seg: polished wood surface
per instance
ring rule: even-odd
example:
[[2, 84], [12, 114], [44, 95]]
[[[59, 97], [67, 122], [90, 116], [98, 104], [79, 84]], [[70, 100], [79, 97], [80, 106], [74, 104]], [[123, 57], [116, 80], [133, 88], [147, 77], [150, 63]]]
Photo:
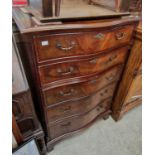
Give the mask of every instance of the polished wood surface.
[[104, 102], [101, 102], [100, 104], [96, 106], [93, 110], [90, 111], [85, 114], [79, 116], [75, 116], [72, 118], [67, 118], [69, 119], [62, 121], [64, 122], [59, 122], [52, 125], [50, 125], [50, 134], [51, 132], [50, 138], [53, 139], [57, 137], [62, 136], [63, 134], [77, 130], [81, 128], [87, 124], [92, 121], [99, 115], [105, 112], [108, 108], [106, 107]]
[[[117, 17], [125, 15], [128, 15], [129, 13], [127, 9], [122, 12], [117, 11], [117, 12], [113, 9], [114, 10], [109, 10], [111, 9], [105, 7], [101, 7], [98, 5], [90, 5], [89, 0], [29, 0], [31, 1], [30, 5], [26, 7], [26, 11], [27, 9], [29, 13], [36, 17], [41, 21], [43, 22], [52, 21], [72, 20], [87, 19], [109, 17]], [[123, 6], [125, 6], [126, 2]], [[127, 5], [128, 7], [130, 6], [128, 5]], [[38, 3], [40, 4], [35, 4]]]
[[113, 82], [117, 82], [119, 80], [121, 73], [121, 68], [116, 68], [112, 70], [111, 70], [103, 75], [97, 76], [95, 77], [91, 80], [85, 82], [73, 84], [65, 86], [63, 86], [52, 89], [45, 90], [44, 93], [45, 104], [49, 106], [53, 104], [59, 103], [60, 102], [64, 102], [70, 100], [76, 99], [88, 96], [103, 88], [104, 87]]
[[[44, 133], [40, 123], [36, 115], [36, 114], [32, 97], [31, 92], [29, 88], [25, 74], [25, 73], [21, 60], [19, 53], [19, 49], [20, 50], [17, 45], [20, 40], [19, 38], [18, 40], [16, 35], [15, 37], [16, 32], [18, 32], [17, 29], [13, 29], [13, 62], [12, 60], [13, 66], [13, 86], [12, 103], [13, 121], [13, 129], [16, 130], [15, 132], [14, 130], [14, 135], [18, 134], [19, 131], [22, 137], [22, 142], [25, 142], [31, 139], [31, 138], [35, 138], [38, 145], [42, 154], [44, 154], [46, 153], [46, 149], [44, 137]], [[16, 138], [18, 142], [19, 136], [17, 136]], [[15, 125], [15, 129], [14, 128]]]
[[138, 105], [142, 103], [142, 80], [142, 57], [142, 34], [141, 23], [140, 23], [136, 30], [135, 38], [133, 47], [132, 48], [125, 70], [122, 80], [120, 83], [118, 90], [116, 94], [114, 102], [112, 107], [112, 111], [113, 111], [112, 115], [115, 120], [117, 120], [121, 119], [124, 113]]
[[69, 30], [70, 34], [73, 30], [76, 30], [76, 32], [79, 32], [80, 29], [83, 29], [83, 31], [87, 31], [90, 29], [108, 29], [112, 27], [115, 28], [117, 28], [124, 25], [128, 25], [129, 23], [134, 25], [135, 22], [140, 20], [141, 18], [138, 16], [128, 16], [117, 18], [112, 19], [108, 18], [109, 19], [103, 19], [103, 18], [99, 20], [93, 19], [95, 20], [89, 20], [83, 21], [77, 22], [79, 21], [73, 22], [57, 22], [53, 23], [53, 22], [46, 23], [42, 23], [37, 20], [38, 19], [34, 20], [35, 18], [26, 13], [22, 13], [24, 12], [19, 8], [13, 8], [13, 18], [18, 26], [19, 29], [22, 34], [40, 32], [48, 34], [50, 30], [55, 32], [59, 30], [65, 30], [65, 31]]
[[80, 60], [78, 61], [71, 61], [63, 62], [55, 64], [51, 64], [40, 66], [39, 67], [40, 78], [42, 85], [54, 82], [55, 81], [72, 78], [90, 75], [97, 73], [102, 72], [109, 68], [118, 64], [122, 64], [125, 63], [128, 51], [128, 47], [124, 47], [126, 48], [119, 49], [110, 53], [106, 55], [97, 56], [92, 58]]
[[[63, 101], [62, 99], [57, 99], [57, 102], [54, 103], [50, 102], [46, 104], [50, 107], [51, 107], [55, 104], [56, 105], [58, 105], [59, 102], [59, 105], [62, 101], [62, 103], [66, 103], [67, 104], [66, 102], [71, 101], [77, 101], [75, 100], [80, 99], [86, 97], [87, 97], [94, 94], [95, 92], [90, 94], [86, 94], [76, 95], [78, 96], [74, 95], [73, 97], [68, 95], [69, 96], [63, 97]], [[112, 96], [113, 93], [115, 89], [116, 85], [116, 83], [115, 83], [113, 84], [112, 84], [101, 89], [100, 91], [102, 92], [101, 95], [102, 99], [104, 97]], [[53, 98], [51, 96], [45, 100], [49, 101], [47, 100], [52, 101], [49, 99]]]
[[97, 53], [103, 53], [106, 49], [117, 47], [123, 44], [129, 44], [131, 39], [132, 33], [134, 28], [132, 24], [127, 26], [116, 29], [113, 29], [108, 32], [108, 31], [87, 32], [83, 33], [84, 32], [79, 33], [65, 34], [59, 34], [43, 36], [36, 36], [35, 41], [36, 48], [38, 59], [39, 62], [44, 61], [48, 59], [54, 59], [75, 56], [92, 54]]
[[114, 97], [114, 93], [121, 79], [122, 72], [127, 61], [131, 46], [133, 42], [133, 34], [139, 18], [134, 16], [122, 17], [120, 18], [83, 21], [79, 20], [75, 22], [67, 21], [69, 22], [50, 23], [40, 23], [34, 18], [24, 14], [18, 9], [14, 9], [13, 15], [20, 32], [19, 34], [22, 39], [18, 44], [21, 48], [21, 54], [29, 78], [29, 82], [33, 91], [33, 95], [36, 99], [35, 106], [38, 112], [43, 125], [46, 137], [46, 144], [49, 151], [57, 142], [72, 134], [89, 126], [99, 118], [103, 117], [104, 119], [108, 118], [111, 111], [111, 103], [104, 102], [105, 99], [112, 98]]
[[[87, 112], [88, 111], [95, 107], [95, 106], [107, 98], [110, 98], [105, 101], [104, 101], [105, 105], [109, 105], [110, 107], [112, 100], [113, 92], [104, 93], [110, 89], [103, 89], [93, 95], [89, 97], [84, 97], [86, 98], [76, 101], [72, 101], [64, 103], [66, 104], [61, 104], [52, 108], [47, 109], [47, 113], [48, 121], [49, 123], [53, 123], [57, 121], [62, 121], [66, 118], [71, 117], [75, 115], [80, 115]], [[109, 91], [115, 91], [113, 90], [115, 89], [111, 90]]]

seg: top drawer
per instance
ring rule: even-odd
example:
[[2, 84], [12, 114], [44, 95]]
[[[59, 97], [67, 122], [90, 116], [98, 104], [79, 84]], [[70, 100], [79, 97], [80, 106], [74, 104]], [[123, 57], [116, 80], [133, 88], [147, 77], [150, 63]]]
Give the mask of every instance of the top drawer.
[[76, 56], [100, 53], [107, 49], [116, 47], [125, 44], [129, 44], [134, 27], [135, 26], [129, 25], [117, 29], [113, 29], [110, 31], [99, 31], [85, 32], [56, 34], [46, 35], [42, 36], [38, 36], [34, 39], [37, 53], [37, 59], [39, 62], [51, 59], [62, 58], [70, 56]]

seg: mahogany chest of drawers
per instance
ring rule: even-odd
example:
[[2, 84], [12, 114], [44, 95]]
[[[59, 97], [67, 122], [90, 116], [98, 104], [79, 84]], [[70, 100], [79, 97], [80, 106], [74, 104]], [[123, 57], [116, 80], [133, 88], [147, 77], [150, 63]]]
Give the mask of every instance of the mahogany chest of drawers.
[[25, 64], [25, 68], [29, 77], [29, 81], [34, 94], [37, 99], [37, 105], [35, 105], [40, 114], [40, 118], [44, 127], [46, 135], [46, 141], [48, 150], [52, 149], [55, 143], [68, 136], [92, 124], [97, 118], [107, 118], [111, 112], [111, 106], [116, 89], [121, 77], [132, 43], [134, 30], [137, 24], [138, 19], [133, 16], [106, 20], [82, 21], [59, 23], [52, 24], [48, 23], [40, 25], [34, 22], [34, 20], [28, 14], [24, 14], [21, 10], [17, 8], [13, 10], [13, 15], [20, 32], [21, 41], [19, 45], [21, 48], [21, 55]]

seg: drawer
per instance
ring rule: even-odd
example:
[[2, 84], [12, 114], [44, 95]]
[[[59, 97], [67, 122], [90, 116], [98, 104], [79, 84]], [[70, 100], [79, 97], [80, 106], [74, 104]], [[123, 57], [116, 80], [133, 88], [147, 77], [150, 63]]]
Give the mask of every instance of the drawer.
[[89, 75], [106, 70], [108, 68], [118, 64], [124, 63], [124, 62], [126, 59], [126, 57], [128, 49], [129, 48], [125, 47], [112, 52], [106, 55], [102, 56], [95, 57], [90, 59], [76, 61], [59, 63], [59, 64], [48, 65], [39, 67], [40, 78], [41, 80], [42, 85], [45, 84], [47, 84], [55, 81], [60, 80], [77, 77], [88, 75]]
[[128, 26], [124, 26], [120, 28], [112, 29], [108, 31], [105, 31], [101, 30], [101, 31], [81, 32], [59, 34], [55, 34], [40, 36], [36, 36], [34, 40], [37, 54], [37, 58], [38, 62], [45, 61], [45, 60], [61, 58], [74, 56], [78, 56], [83, 55], [81, 56], [93, 54], [100, 53], [107, 49], [114, 48], [121, 45], [129, 44], [132, 34], [134, 27], [135, 26], [129, 25]]
[[[85, 113], [90, 110], [92, 109], [98, 104], [102, 102], [104, 102], [104, 107], [106, 106], [110, 107], [112, 100], [113, 93], [115, 89], [110, 89], [104, 88], [106, 89], [103, 89], [91, 96], [80, 100], [68, 102], [55, 106], [51, 108], [47, 109], [47, 116], [48, 122], [53, 122], [61, 120], [67, 117], [70, 117], [74, 115], [77, 115]], [[106, 91], [109, 90], [109, 92]], [[110, 99], [107, 99], [108, 98]]]
[[65, 119], [64, 121], [50, 125], [49, 130], [50, 134], [50, 138], [53, 139], [63, 135], [64, 134], [74, 131], [75, 131], [82, 128], [91, 122], [99, 115], [107, 111], [107, 110], [104, 105], [104, 102], [103, 102], [98, 105], [92, 110], [85, 114], [79, 116], [75, 116], [71, 118]]
[[97, 76], [95, 79], [95, 77], [91, 80], [88, 81], [75, 84], [72, 84], [55, 88], [43, 91], [45, 103], [48, 106], [58, 103], [76, 99], [88, 96], [92, 94], [106, 86], [114, 82], [118, 81], [121, 73], [122, 68], [118, 67], [107, 72], [103, 75]]

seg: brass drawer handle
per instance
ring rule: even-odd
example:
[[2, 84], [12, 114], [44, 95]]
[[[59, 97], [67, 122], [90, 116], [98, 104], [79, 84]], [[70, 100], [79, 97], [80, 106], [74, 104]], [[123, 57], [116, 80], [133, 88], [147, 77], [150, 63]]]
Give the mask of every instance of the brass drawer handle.
[[95, 35], [95, 38], [98, 39], [103, 39], [105, 36], [105, 34], [99, 33]]
[[95, 80], [92, 80], [88, 83], [92, 84], [95, 84], [97, 81], [97, 79], [93, 79]]
[[71, 106], [66, 107], [59, 110], [64, 113], [70, 111], [71, 110]]
[[97, 59], [93, 59], [89, 61], [91, 64], [96, 64], [97, 63]]
[[68, 51], [74, 48], [75, 47], [75, 43], [76, 42], [72, 41], [68, 44], [68, 47], [63, 47], [60, 42], [56, 43], [56, 48], [57, 48], [63, 51]]
[[114, 56], [110, 57], [108, 61], [110, 62], [114, 61], [117, 57], [117, 55], [112, 55]]
[[98, 82], [96, 81], [100, 80], [98, 78], [100, 77], [96, 75], [94, 78], [96, 78], [88, 82], [90, 84], [94, 84]]
[[74, 89], [69, 90], [71, 91], [65, 92], [61, 91], [58, 93], [62, 96], [70, 96], [74, 93]]
[[99, 104], [97, 108], [97, 111], [103, 110], [104, 108], [102, 104]]
[[73, 73], [74, 71], [74, 67], [68, 67], [70, 68], [66, 70], [68, 71], [61, 71], [63, 70], [59, 68], [57, 69], [57, 73], [61, 74], [62, 75], [68, 75]]
[[67, 122], [66, 124], [61, 124], [62, 127], [66, 127], [71, 125], [71, 122]]
[[124, 39], [124, 38], [126, 34], [127, 33], [121, 32], [116, 34], [116, 38], [117, 40], [121, 40]]
[[100, 96], [103, 96], [108, 93], [108, 89], [104, 90], [106, 91], [100, 93]]
[[117, 59], [118, 56], [116, 55], [114, 55], [110, 57], [107, 61], [103, 63], [104, 65], [107, 64], [111, 63], [116, 59]]

